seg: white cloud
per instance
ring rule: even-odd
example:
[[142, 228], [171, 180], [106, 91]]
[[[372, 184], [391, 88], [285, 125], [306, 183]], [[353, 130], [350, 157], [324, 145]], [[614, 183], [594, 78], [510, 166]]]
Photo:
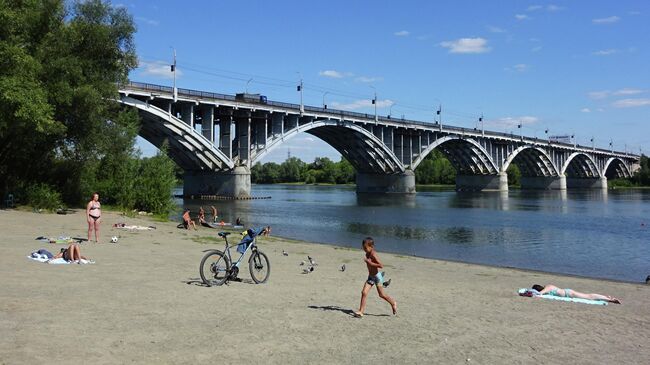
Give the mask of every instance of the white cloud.
[[383, 81], [383, 78], [381, 77], [374, 77], [360, 76], [355, 79], [355, 81], [365, 83], [370, 83], [374, 82]]
[[404, 30], [400, 30], [402, 31], [395, 32], [394, 35], [400, 37], [408, 36], [410, 33], [411, 32]]
[[552, 12], [559, 11], [564, 9], [564, 7], [558, 6], [553, 4], [549, 4], [546, 9], [550, 12]]
[[334, 78], [343, 78], [344, 76], [344, 74], [338, 71], [332, 70], [327, 70], [323, 71], [320, 71], [319, 74], [320, 76]]
[[[151, 62], [141, 61], [139, 66], [142, 74], [161, 78], [172, 79], [175, 75], [171, 72], [171, 68], [169, 63], [162, 61], [157, 61]], [[184, 74], [177, 66], [176, 71], [176, 77], [178, 78]]]
[[591, 21], [595, 24], [610, 24], [618, 22], [620, 19], [620, 17], [616, 16], [610, 16], [610, 17], [594, 19]]
[[[374, 107], [371, 100], [362, 99], [364, 100], [357, 100], [351, 103], [346, 104], [335, 102], [331, 103], [332, 107], [336, 109], [351, 110], [355, 110], [357, 109]], [[377, 108], [384, 108], [389, 107], [395, 103], [391, 100], [388, 99], [384, 100], [377, 100]]]
[[650, 106], [650, 98], [629, 98], [631, 99], [626, 99], [618, 100], [613, 103], [612, 104], [613, 107], [620, 108], [626, 108], [635, 107]]
[[532, 5], [527, 8], [527, 11], [534, 11], [539, 10], [543, 8], [543, 6], [539, 5]]
[[592, 111], [588, 108], [582, 108], [580, 111], [584, 113], [589, 113]]
[[531, 50], [531, 52], [539, 52], [542, 48], [542, 46], [535, 46], [537, 47], [533, 47]]
[[521, 116], [519, 117], [504, 117], [494, 120], [489, 120], [485, 122], [486, 124], [496, 128], [507, 128], [505, 129], [516, 128], [521, 123], [522, 126], [534, 124], [540, 120], [536, 117], [530, 116]]
[[604, 49], [606, 50], [601, 50], [593, 52], [591, 53], [594, 55], [601, 56], [605, 56], [615, 54], [619, 52], [617, 49]]
[[441, 42], [440, 45], [445, 48], [449, 48], [449, 53], [461, 53], [465, 54], [480, 53], [490, 52], [490, 48], [487, 45], [487, 40], [483, 38], [462, 38], [457, 40]]
[[487, 26], [488, 31], [494, 33], [504, 33], [507, 31], [503, 29], [495, 26], [493, 26], [489, 25], [491, 26]]
[[529, 67], [528, 65], [524, 64], [517, 64], [513, 66], [513, 69], [519, 72], [523, 72], [527, 70]]
[[590, 99], [598, 100], [603, 99], [608, 97], [610, 93], [609, 91], [591, 91], [593, 92], [589, 92], [588, 95]]
[[144, 23], [148, 25], [156, 26], [159, 25], [159, 21], [143, 17], [136, 17], [135, 19], [140, 22]]
[[640, 94], [645, 92], [644, 90], [627, 88], [622, 89], [618, 90], [612, 94], [616, 95], [633, 95]]
[[636, 15], [641, 15], [641, 12], [639, 11], [629, 11], [628, 14], [629, 15], [635, 16]]
[[524, 14], [516, 14], [515, 16], [515, 20], [516, 19], [520, 21], [531, 19], [530, 17]]
[[416, 37], [417, 40], [424, 41], [429, 39], [432, 37], [429, 35], [421, 35]]

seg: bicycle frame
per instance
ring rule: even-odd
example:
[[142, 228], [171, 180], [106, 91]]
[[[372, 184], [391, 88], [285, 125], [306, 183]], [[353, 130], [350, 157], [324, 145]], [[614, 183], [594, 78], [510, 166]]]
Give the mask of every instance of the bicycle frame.
[[[233, 267], [235, 267], [239, 268], [240, 263], [242, 262], [244, 257], [249, 251], [256, 250], [257, 249], [256, 244], [256, 240], [257, 236], [253, 237], [253, 241], [250, 243], [246, 249], [240, 256], [236, 262], [233, 262], [231, 253], [230, 252], [230, 248], [238, 246], [239, 244], [231, 246], [228, 241], [227, 237], [224, 237], [226, 243], [224, 251], [224, 255], [228, 255], [227, 256]], [[249, 260], [251, 256], [250, 255]]]

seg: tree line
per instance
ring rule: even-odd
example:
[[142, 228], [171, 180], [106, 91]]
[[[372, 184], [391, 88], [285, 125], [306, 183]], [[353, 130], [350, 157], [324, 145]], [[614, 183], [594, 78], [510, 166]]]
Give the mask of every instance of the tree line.
[[109, 2], [98, 0], [75, 1], [55, 0], [2, 0], [0, 4], [0, 191], [3, 197], [10, 193], [28, 202], [54, 207], [65, 204], [77, 206], [88, 200], [93, 192], [99, 192], [103, 202], [125, 208], [136, 208], [163, 214], [172, 207], [171, 190], [176, 182], [173, 163], [163, 152], [152, 158], [141, 159], [134, 147], [140, 121], [136, 112], [113, 101], [119, 97], [117, 84], [126, 82], [130, 71], [138, 65], [133, 38], [136, 29], [131, 15], [122, 7], [112, 7]]

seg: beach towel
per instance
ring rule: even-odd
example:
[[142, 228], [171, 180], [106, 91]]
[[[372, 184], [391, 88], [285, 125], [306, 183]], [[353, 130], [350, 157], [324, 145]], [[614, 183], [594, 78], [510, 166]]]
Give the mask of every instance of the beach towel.
[[608, 303], [605, 301], [584, 299], [580, 298], [560, 297], [548, 294], [540, 295], [538, 291], [533, 289], [527, 288], [522, 288], [517, 291], [520, 296], [533, 296], [545, 299], [572, 302], [587, 304], [596, 305], [601, 305], [606, 306]]
[[[39, 257], [27, 256], [29, 259], [43, 263], [54, 264], [76, 264], [76, 262], [69, 262], [62, 258], [52, 259], [51, 260], [46, 257], [41, 256]], [[81, 259], [81, 264], [93, 264], [96, 262], [92, 260], [87, 260]]]
[[112, 226], [115, 228], [130, 230], [153, 230], [157, 228], [154, 226], [145, 226], [131, 225], [127, 225], [124, 223], [117, 223]]

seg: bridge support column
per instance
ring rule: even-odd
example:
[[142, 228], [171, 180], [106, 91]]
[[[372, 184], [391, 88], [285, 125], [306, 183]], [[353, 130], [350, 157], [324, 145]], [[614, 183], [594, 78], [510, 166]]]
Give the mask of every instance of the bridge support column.
[[249, 169], [242, 166], [226, 172], [187, 171], [184, 176], [184, 196], [212, 195], [216, 195], [239, 198], [250, 197], [251, 189], [251, 175]]
[[401, 174], [375, 174], [361, 173], [357, 172], [356, 177], [357, 193], [391, 193], [412, 194], [416, 192], [415, 185], [415, 176], [413, 171], [408, 170]]
[[567, 178], [567, 188], [588, 189], [608, 189], [607, 178], [605, 177], [598, 177], [596, 178]]
[[565, 176], [551, 176], [529, 177], [521, 176], [521, 188], [524, 189], [549, 190], [566, 190], [567, 186], [567, 181]]
[[456, 191], [508, 191], [508, 181], [506, 172], [501, 172], [495, 175], [456, 175]]

